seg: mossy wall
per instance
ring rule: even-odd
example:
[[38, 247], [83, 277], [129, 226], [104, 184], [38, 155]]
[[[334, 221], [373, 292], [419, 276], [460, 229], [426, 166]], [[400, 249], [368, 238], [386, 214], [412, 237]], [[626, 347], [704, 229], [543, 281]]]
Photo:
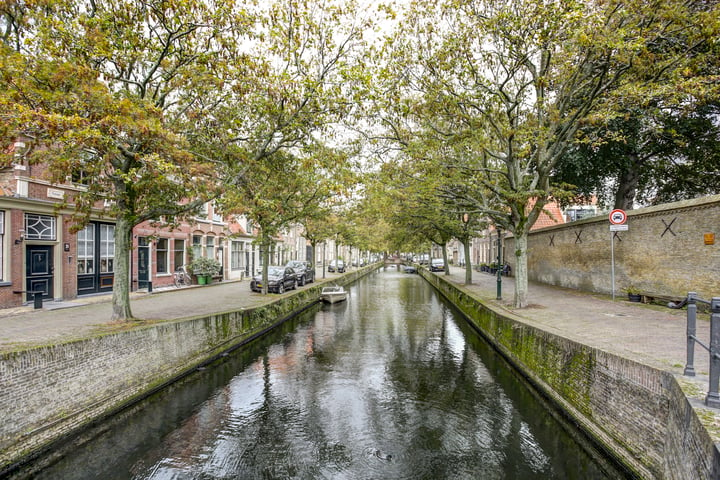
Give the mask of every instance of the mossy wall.
[[557, 406], [560, 412], [573, 420], [601, 451], [606, 451], [632, 475], [641, 478], [676, 479], [702, 479], [719, 478], [720, 466], [717, 448], [698, 418], [673, 375], [558, 336], [528, 325], [512, 314], [498, 311], [469, 295], [460, 287], [450, 283], [443, 278], [423, 271], [424, 277], [465, 315], [469, 322], [544, 396]]

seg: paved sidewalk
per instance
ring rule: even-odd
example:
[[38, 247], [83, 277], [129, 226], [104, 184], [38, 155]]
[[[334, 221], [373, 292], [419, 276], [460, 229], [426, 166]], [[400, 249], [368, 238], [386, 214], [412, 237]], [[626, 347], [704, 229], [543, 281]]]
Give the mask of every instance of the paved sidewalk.
[[[63, 302], [45, 302], [42, 309], [35, 310], [32, 305], [13, 309], [0, 309], [0, 352], [47, 344], [59, 343], [89, 336], [95, 333], [107, 332], [127, 328], [128, 324], [111, 322], [111, 294], [96, 295]], [[157, 289], [149, 294], [143, 291], [131, 293], [131, 307], [133, 315], [145, 323], [175, 320], [209, 314], [255, 307], [273, 302], [279, 297], [275, 294], [264, 295], [250, 291], [249, 280], [239, 281], [224, 281], [205, 286]], [[338, 278], [338, 274], [328, 273], [322, 279], [322, 272], [318, 272], [317, 280], [300, 289], [309, 287]]]
[[[527, 323], [572, 340], [676, 374], [682, 375], [686, 361], [686, 311], [672, 309], [662, 305], [649, 305], [629, 302], [626, 295], [617, 292], [615, 302], [610, 295], [596, 294], [531, 282], [528, 297], [529, 308], [513, 309], [514, 277], [502, 277], [502, 300], [497, 300], [497, 276], [474, 271], [472, 285], [464, 286], [464, 269], [451, 267], [450, 280], [473, 294], [524, 319]], [[697, 373], [707, 375], [709, 367], [709, 354], [699, 346], [695, 353], [695, 368]], [[704, 343], [709, 344], [709, 314], [702, 313], [698, 315], [697, 335]]]

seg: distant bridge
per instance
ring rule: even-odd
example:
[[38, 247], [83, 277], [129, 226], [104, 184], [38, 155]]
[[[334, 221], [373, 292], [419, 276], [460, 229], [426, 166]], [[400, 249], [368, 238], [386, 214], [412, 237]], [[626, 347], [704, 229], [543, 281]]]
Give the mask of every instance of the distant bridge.
[[396, 256], [392, 256], [390, 257], [385, 257], [383, 261], [385, 265], [385, 266], [392, 265], [405, 265], [410, 263], [400, 257]]

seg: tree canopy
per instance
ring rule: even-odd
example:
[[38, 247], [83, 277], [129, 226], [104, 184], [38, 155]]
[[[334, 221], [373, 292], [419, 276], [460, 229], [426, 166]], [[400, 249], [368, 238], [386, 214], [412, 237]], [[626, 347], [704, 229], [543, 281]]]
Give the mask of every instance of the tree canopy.
[[[225, 213], [244, 213], [259, 226], [263, 244], [292, 222], [311, 224], [336, 197], [351, 200], [350, 219], [362, 216], [391, 227], [385, 245], [444, 243], [450, 238], [466, 238], [487, 220], [516, 237], [515, 305], [527, 304], [526, 242], [528, 233], [548, 201], [599, 192], [612, 178], [624, 188], [616, 201], [671, 199], [715, 189], [718, 160], [718, 3], [699, 0], [552, 2], [541, 0], [413, 0], [399, 7], [348, 0], [279, 0], [241, 3], [200, 0], [60, 0], [53, 2], [4, 2], [0, 4], [0, 140], [4, 152], [18, 135], [29, 140], [29, 160], [46, 163], [54, 181], [64, 182], [68, 174], [82, 173], [87, 180], [66, 202], [76, 208], [78, 229], [94, 215], [115, 220], [117, 257], [113, 318], [131, 318], [127, 279], [130, 230], [143, 220], [161, 218], [171, 223], [216, 196]], [[356, 190], [351, 159], [371, 148], [384, 166], [378, 175], [390, 188], [376, 182]], [[346, 240], [366, 245], [382, 243], [357, 227], [347, 229]], [[360, 137], [366, 145], [349, 147]]]

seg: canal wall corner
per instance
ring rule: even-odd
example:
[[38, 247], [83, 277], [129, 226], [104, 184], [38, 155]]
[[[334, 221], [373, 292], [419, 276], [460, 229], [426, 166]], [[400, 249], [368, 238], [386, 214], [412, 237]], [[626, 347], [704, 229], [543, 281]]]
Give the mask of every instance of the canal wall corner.
[[601, 451], [607, 452], [632, 478], [703, 479], [717, 478], [720, 471], [720, 455], [710, 435], [702, 424], [675, 377], [671, 374], [579, 343], [528, 325], [511, 313], [495, 308], [472, 296], [456, 285], [437, 275], [422, 271], [424, 278], [461, 311], [473, 327], [533, 386], [534, 390], [556, 408], [558, 413], [577, 425], [590, 442]]
[[[318, 302], [323, 283], [287, 294], [264, 306], [148, 325], [120, 332], [0, 354], [0, 371], [1, 377], [0, 406], [3, 416], [0, 426], [0, 474], [2, 478], [42, 455], [52, 458], [68, 439], [131, 406], [144, 398], [268, 332]], [[379, 263], [340, 276], [336, 283], [346, 285], [379, 268]]]

